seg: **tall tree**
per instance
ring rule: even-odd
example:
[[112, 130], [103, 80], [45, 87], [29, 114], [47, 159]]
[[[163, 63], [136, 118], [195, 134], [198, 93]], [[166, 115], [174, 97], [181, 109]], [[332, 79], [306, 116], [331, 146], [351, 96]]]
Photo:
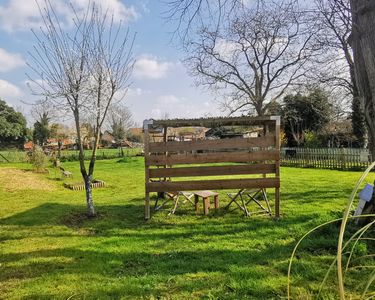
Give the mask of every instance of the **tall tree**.
[[351, 0], [352, 26], [352, 33], [350, 39], [353, 51], [354, 59], [355, 75], [364, 109], [365, 119], [368, 131], [370, 148], [373, 161], [375, 158], [375, 29], [375, 2], [366, 0]]
[[299, 146], [303, 145], [305, 138], [305, 133], [308, 131], [318, 131], [330, 120], [331, 112], [331, 107], [327, 95], [321, 90], [315, 90], [306, 95], [298, 93], [294, 95], [287, 95], [284, 99], [284, 104], [282, 112], [285, 133], [288, 141], [288, 146]]
[[[93, 176], [99, 139], [102, 126], [106, 118], [109, 107], [116, 96], [127, 88], [134, 62], [132, 55], [132, 49], [134, 38], [130, 37], [128, 30], [124, 32], [121, 22], [117, 27], [112, 17], [93, 2], [90, 1], [85, 13], [77, 13], [72, 5], [71, 8], [73, 19], [71, 31], [60, 21], [58, 13], [54, 11], [50, 1], [45, 1], [45, 7], [39, 9], [44, 25], [39, 32], [34, 32], [37, 43], [31, 56], [33, 60], [32, 67], [38, 77], [33, 82], [40, 87], [39, 93], [54, 102], [54, 106], [66, 112], [70, 112], [74, 119], [78, 143], [80, 170], [85, 184], [86, 194], [86, 200], [89, 216], [95, 216], [95, 210], [93, 201], [91, 184]], [[83, 144], [83, 138], [81, 132], [81, 124], [84, 117], [94, 121], [94, 146], [91, 153], [88, 168], [85, 164]]]
[[49, 120], [50, 120], [47, 113], [43, 113], [40, 117], [41, 118], [34, 123], [33, 135], [33, 139], [34, 143], [39, 145], [41, 146], [45, 144], [50, 137], [50, 129]]
[[25, 141], [27, 133], [26, 124], [26, 120], [24, 116], [20, 113], [15, 111], [12, 107], [8, 106], [6, 102], [0, 99], [0, 148], [9, 147], [14, 146], [21, 147]]
[[323, 56], [318, 58], [316, 66], [318, 70], [317, 74], [320, 81], [326, 84], [331, 90], [336, 89], [340, 90], [343, 98], [347, 97], [351, 98], [352, 106], [352, 112], [351, 116], [353, 132], [358, 141], [358, 146], [363, 147], [365, 143], [366, 131], [363, 110], [361, 106], [358, 88], [355, 77], [354, 63], [352, 51], [349, 41], [349, 37], [351, 33], [352, 21], [350, 10], [350, 0], [315, 0], [315, 6], [317, 9], [317, 17], [321, 22], [321, 29], [319, 33], [319, 40], [327, 50]]

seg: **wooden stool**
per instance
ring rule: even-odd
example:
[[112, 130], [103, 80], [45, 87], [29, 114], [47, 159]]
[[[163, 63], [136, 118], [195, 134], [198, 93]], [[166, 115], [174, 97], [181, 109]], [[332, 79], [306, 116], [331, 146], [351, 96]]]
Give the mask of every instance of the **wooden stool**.
[[219, 204], [218, 193], [212, 191], [206, 190], [202, 191], [196, 191], [192, 194], [194, 194], [195, 204], [195, 210], [197, 214], [199, 210], [199, 197], [202, 197], [203, 200], [204, 214], [207, 215], [209, 214], [210, 202], [209, 197], [213, 196], [214, 198], [214, 206], [216, 211], [219, 207]]

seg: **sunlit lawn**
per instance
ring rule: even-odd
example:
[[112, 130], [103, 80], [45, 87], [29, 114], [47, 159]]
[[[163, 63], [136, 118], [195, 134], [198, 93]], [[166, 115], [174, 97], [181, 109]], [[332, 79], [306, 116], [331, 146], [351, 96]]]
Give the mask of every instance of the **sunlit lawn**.
[[[131, 158], [122, 162], [111, 160], [97, 161], [96, 178], [106, 181], [109, 187], [94, 190], [94, 198], [99, 215], [97, 219], [85, 219], [81, 213], [85, 211], [84, 192], [71, 191], [62, 187], [63, 181], [54, 179], [61, 174], [51, 169], [50, 174], [35, 174], [28, 172], [18, 174], [5, 168], [28, 169], [29, 165], [0, 165], [0, 298], [9, 299], [194, 299], [278, 299], [286, 296], [287, 271], [288, 259], [297, 240], [307, 231], [316, 225], [340, 216], [349, 195], [361, 173], [311, 169], [282, 168], [282, 219], [277, 221], [265, 216], [244, 217], [239, 210], [225, 213], [223, 209], [213, 216], [195, 215], [192, 207], [186, 206], [173, 216], [168, 216], [166, 211], [158, 211], [149, 222], [144, 221], [144, 171], [142, 158]], [[335, 250], [338, 227], [334, 225], [320, 231], [303, 244], [293, 271], [293, 296], [304, 300], [316, 291]], [[74, 174], [73, 181], [80, 181], [77, 162], [67, 162], [62, 165]], [[351, 280], [348, 285], [348, 294], [356, 294], [362, 288], [361, 284]], [[325, 297], [335, 299], [332, 293], [335, 284], [331, 283]], [[220, 198], [222, 207], [229, 201], [221, 191]]]

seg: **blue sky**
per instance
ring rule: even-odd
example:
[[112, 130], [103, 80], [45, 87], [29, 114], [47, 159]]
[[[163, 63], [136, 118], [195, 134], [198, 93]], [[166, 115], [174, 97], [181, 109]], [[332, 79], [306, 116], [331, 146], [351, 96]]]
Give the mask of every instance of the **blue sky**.
[[[136, 121], [140, 124], [146, 118], [160, 118], [167, 114], [170, 118], [177, 117], [189, 117], [212, 116], [222, 114], [212, 94], [194, 86], [193, 79], [187, 75], [186, 68], [182, 65], [183, 53], [177, 48], [176, 41], [171, 44], [171, 34], [175, 25], [165, 20], [165, 5], [162, 0], [145, 0], [141, 1], [119, 0], [99, 1], [104, 6], [109, 6], [115, 13], [115, 19], [124, 20], [132, 32], [138, 32], [134, 48], [134, 53], [137, 59], [132, 78], [132, 84], [124, 101], [131, 110]], [[15, 107], [24, 106], [23, 110], [27, 115], [30, 108], [21, 101], [31, 102], [36, 100], [27, 86], [27, 75], [30, 71], [26, 64], [30, 59], [28, 53], [35, 43], [35, 39], [31, 32], [31, 28], [38, 28], [40, 20], [38, 11], [34, 0], [0, 0], [0, 97], [7, 102]], [[64, 18], [69, 19], [68, 12], [65, 12], [65, 0], [51, 0], [52, 4]], [[83, 6], [90, 0], [75, 0], [71, 1], [79, 6]]]

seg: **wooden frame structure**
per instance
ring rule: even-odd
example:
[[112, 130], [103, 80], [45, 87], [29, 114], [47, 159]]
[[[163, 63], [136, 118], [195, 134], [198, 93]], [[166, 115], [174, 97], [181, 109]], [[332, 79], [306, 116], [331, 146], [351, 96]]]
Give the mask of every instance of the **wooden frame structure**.
[[[267, 188], [275, 188], [275, 215], [278, 219], [280, 212], [280, 116], [266, 116], [264, 117], [241, 117], [219, 118], [191, 119], [159, 120], [145, 120], [143, 125], [145, 146], [144, 150], [145, 160], [145, 219], [150, 219], [150, 192], [170, 192], [200, 190]], [[226, 139], [186, 141], [167, 141], [167, 127], [208, 127], [209, 128], [223, 126], [263, 126], [263, 132], [261, 136], [248, 138], [240, 137]], [[251, 175], [261, 175], [258, 179], [241, 176], [244, 178], [226, 178], [230, 176], [241, 175]], [[161, 141], [151, 141], [150, 135], [159, 133]], [[210, 176], [220, 176], [228, 176], [224, 179], [206, 179]], [[191, 177], [198, 178], [198, 180], [180, 180], [184, 177]], [[211, 164], [206, 166], [201, 164]]]

